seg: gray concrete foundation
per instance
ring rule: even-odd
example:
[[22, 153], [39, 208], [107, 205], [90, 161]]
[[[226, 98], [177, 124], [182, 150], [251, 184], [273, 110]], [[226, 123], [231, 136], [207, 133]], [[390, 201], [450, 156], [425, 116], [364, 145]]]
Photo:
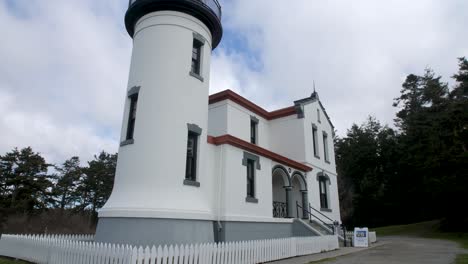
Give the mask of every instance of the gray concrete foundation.
[[216, 241], [221, 242], [252, 240], [271, 239], [292, 237], [295, 236], [316, 236], [317, 234], [313, 233], [309, 228], [304, 227], [302, 223], [298, 221], [291, 223], [258, 222], [221, 222], [221, 230], [216, 222], [215, 225], [215, 233], [217, 229], [217, 234], [215, 235]]
[[204, 220], [172, 219], [150, 218], [145, 218], [101, 217], [99, 220], [96, 232], [95, 241], [101, 242], [147, 246], [156, 245], [184, 244], [222, 242], [268, 239], [284, 238], [296, 236], [316, 236], [316, 234], [306, 227], [300, 221], [296, 220], [292, 223], [258, 222], [240, 222], [222, 221], [221, 223]]
[[213, 225], [213, 221], [197, 220], [173, 219], [151, 218], [120, 218], [108, 217], [110, 218], [100, 217], [98, 224], [95, 239], [96, 242], [106, 242], [123, 244], [140, 245], [144, 246], [149, 245], [180, 244], [201, 243], [214, 242]]

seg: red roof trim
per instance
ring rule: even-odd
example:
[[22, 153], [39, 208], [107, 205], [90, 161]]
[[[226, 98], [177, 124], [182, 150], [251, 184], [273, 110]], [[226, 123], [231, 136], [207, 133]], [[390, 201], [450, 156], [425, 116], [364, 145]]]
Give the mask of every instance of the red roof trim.
[[268, 120], [270, 120], [296, 114], [296, 110], [295, 110], [294, 106], [284, 108], [269, 112], [261, 107], [241, 96], [234, 92], [230, 90], [226, 90], [221, 92], [209, 96], [209, 104], [213, 104], [225, 100], [230, 100], [238, 104], [259, 115]]
[[216, 137], [208, 136], [207, 141], [208, 143], [216, 145], [228, 144], [262, 156], [296, 169], [307, 172], [312, 171], [312, 168], [308, 166], [280, 155], [258, 146], [238, 138], [228, 134]]

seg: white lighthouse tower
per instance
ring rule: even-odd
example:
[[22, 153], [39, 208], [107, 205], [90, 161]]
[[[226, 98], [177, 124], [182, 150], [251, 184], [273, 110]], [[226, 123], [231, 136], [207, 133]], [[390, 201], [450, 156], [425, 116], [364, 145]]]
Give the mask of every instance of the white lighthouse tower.
[[199, 185], [204, 176], [207, 141], [208, 104], [211, 52], [219, 44], [222, 35], [221, 8], [216, 0], [131, 0], [125, 18], [126, 29], [133, 39], [133, 49], [121, 134], [121, 141], [114, 187], [111, 197], [99, 213], [99, 219], [96, 235], [96, 241], [145, 245], [149, 244], [160, 244], [206, 242], [214, 242], [212, 198], [209, 191]]

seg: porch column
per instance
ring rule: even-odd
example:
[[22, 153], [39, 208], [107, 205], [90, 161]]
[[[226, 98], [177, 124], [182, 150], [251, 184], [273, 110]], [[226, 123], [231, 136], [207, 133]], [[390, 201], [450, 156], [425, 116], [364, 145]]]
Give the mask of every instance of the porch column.
[[292, 196], [292, 187], [290, 186], [285, 186], [284, 188], [286, 192], [286, 202], [287, 214], [287, 218], [293, 218], [293, 212], [294, 208]]
[[308, 196], [308, 192], [307, 190], [303, 190], [301, 191], [302, 195], [302, 204], [303, 208], [302, 217], [304, 219], [308, 219], [309, 217], [309, 212], [308, 214], [309, 207]]

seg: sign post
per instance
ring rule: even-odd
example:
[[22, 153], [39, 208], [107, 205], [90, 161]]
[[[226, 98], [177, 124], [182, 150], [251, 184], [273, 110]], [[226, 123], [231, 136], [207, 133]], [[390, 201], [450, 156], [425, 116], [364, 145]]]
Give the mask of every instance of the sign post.
[[369, 235], [368, 228], [355, 228], [354, 231], [354, 247], [368, 247], [369, 245]]

